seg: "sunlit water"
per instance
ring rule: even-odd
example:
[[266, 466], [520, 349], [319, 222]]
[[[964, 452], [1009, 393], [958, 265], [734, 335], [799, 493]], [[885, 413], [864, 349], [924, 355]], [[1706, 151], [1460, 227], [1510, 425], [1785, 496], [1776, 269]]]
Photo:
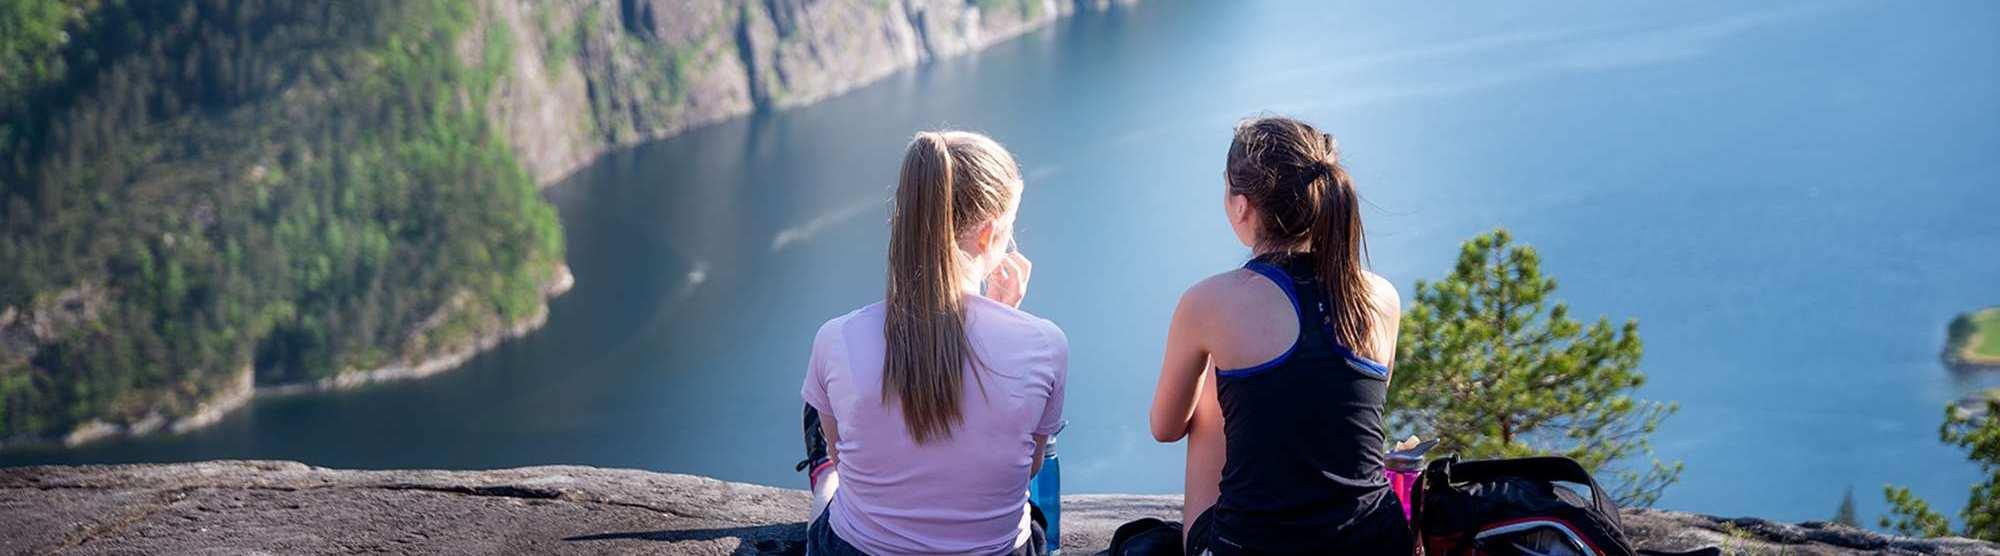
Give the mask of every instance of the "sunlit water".
[[1946, 321], [1957, 311], [2000, 301], [2000, 4], [1893, 4], [1471, 6], [1380, 13], [1308, 2], [1163, 2], [1104, 16], [1085, 15], [970, 57], [942, 61], [810, 107], [740, 119], [607, 157], [547, 193], [561, 207], [577, 289], [554, 302], [548, 327], [439, 377], [331, 394], [267, 398], [195, 434], [0, 456], [3, 464], [281, 458], [328, 466], [483, 468], [562, 463], [645, 468], [796, 487], [799, 386], [813, 330], [824, 320], [881, 295], [888, 197], [901, 150], [913, 131], [950, 126], [986, 131], [1006, 143], [1023, 163], [1028, 185], [1019, 226], [1022, 247], [1038, 264], [1025, 308], [1063, 325], [1073, 346], [1063, 480], [1072, 492], [1178, 492], [1182, 447], [1154, 444], [1144, 423], [1169, 310], [1183, 287], [1245, 258], [1221, 219], [1221, 165], [1233, 121], [1266, 111], [1300, 116], [1334, 131], [1364, 195], [1375, 269], [1403, 288], [1445, 275], [1462, 239], [1502, 225], [1539, 250], [1577, 314], [1639, 319], [1647, 350], [1644, 396], [1682, 404], [1655, 440], [1661, 458], [1685, 460], [1688, 472], [1660, 503], [1665, 507], [1796, 520], [1829, 518], [1844, 488], [1853, 485], [1865, 521], [1881, 510], [1880, 485], [1902, 483], [1954, 513], [1976, 477], [1962, 451], [1938, 443], [1936, 430], [1948, 401], [1999, 380], [1952, 375], [1937, 362]]

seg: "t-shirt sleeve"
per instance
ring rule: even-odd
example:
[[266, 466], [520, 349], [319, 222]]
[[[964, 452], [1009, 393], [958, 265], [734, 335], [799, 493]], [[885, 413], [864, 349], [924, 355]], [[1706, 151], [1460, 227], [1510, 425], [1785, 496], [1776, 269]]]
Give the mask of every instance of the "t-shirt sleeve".
[[830, 322], [821, 327], [815, 337], [813, 344], [806, 374], [801, 390], [801, 396], [805, 403], [823, 414], [829, 412], [830, 407], [826, 384], [827, 376], [827, 369], [832, 363], [829, 359], [834, 351], [832, 343], [838, 340], [838, 327], [836, 323]]
[[1034, 431], [1038, 435], [1051, 435], [1060, 430], [1063, 422], [1062, 418], [1065, 395], [1069, 350], [1066, 335], [1052, 323], [1046, 323], [1052, 370], [1050, 395], [1042, 416]]

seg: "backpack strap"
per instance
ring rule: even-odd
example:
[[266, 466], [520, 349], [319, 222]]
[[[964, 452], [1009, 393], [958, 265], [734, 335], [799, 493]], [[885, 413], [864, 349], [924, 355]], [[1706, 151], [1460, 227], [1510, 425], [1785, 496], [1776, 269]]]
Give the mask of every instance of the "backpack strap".
[[1614, 519], [1621, 518], [1615, 502], [1580, 464], [1570, 458], [1554, 456], [1465, 461], [1446, 464], [1446, 478], [1452, 482], [1480, 482], [1509, 477], [1555, 482], [1569, 482], [1588, 486], [1592, 497], [1592, 503], [1598, 511]]

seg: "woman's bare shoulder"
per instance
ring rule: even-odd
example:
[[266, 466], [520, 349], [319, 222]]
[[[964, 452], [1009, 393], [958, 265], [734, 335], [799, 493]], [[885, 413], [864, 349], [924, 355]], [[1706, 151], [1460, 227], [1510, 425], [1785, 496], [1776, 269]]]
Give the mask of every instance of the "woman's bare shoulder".
[[1400, 295], [1394, 284], [1387, 279], [1371, 271], [1363, 271], [1368, 283], [1370, 300], [1377, 309], [1383, 313], [1393, 315], [1400, 314]]
[[1209, 310], [1230, 306], [1244, 295], [1260, 276], [1249, 270], [1238, 268], [1209, 276], [1193, 284], [1184, 292], [1181, 302], [1183, 307], [1196, 310]]

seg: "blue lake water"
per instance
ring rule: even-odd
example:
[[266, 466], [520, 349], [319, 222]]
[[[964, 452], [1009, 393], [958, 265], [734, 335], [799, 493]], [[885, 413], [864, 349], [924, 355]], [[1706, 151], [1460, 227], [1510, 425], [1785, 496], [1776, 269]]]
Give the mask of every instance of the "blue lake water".
[[1795, 520], [1828, 518], [1849, 485], [1871, 525], [1884, 483], [1904, 484], [1954, 514], [1976, 477], [1963, 452], [1936, 440], [1945, 404], [2000, 378], [1954, 375], [1937, 362], [1946, 322], [1957, 311], [2000, 302], [2000, 3], [1604, 4], [1368, 8], [1304, 1], [1151, 3], [1107, 15], [1084, 15], [969, 57], [940, 61], [813, 106], [735, 120], [609, 156], [547, 192], [561, 210], [578, 287], [553, 303], [549, 326], [439, 377], [332, 394], [269, 398], [195, 433], [0, 456], [0, 465], [282, 457], [326, 466], [487, 468], [560, 463], [646, 468], [797, 487], [799, 384], [812, 333], [821, 321], [881, 296], [888, 198], [902, 147], [915, 130], [953, 126], [989, 132], [1016, 152], [1029, 182], [1018, 229], [1022, 247], [1038, 264], [1025, 308], [1063, 325], [1073, 345], [1063, 483], [1073, 492], [1178, 492], [1182, 447], [1152, 442], [1144, 421], [1169, 311], [1183, 287], [1246, 258], [1222, 220], [1222, 162], [1233, 122], [1263, 112], [1300, 116], [1334, 132], [1365, 198], [1374, 268], [1402, 288], [1446, 274], [1461, 240], [1501, 225], [1539, 250], [1575, 314], [1638, 319], [1646, 346], [1644, 397], [1682, 404], [1654, 439], [1658, 456], [1688, 465], [1661, 507]]

